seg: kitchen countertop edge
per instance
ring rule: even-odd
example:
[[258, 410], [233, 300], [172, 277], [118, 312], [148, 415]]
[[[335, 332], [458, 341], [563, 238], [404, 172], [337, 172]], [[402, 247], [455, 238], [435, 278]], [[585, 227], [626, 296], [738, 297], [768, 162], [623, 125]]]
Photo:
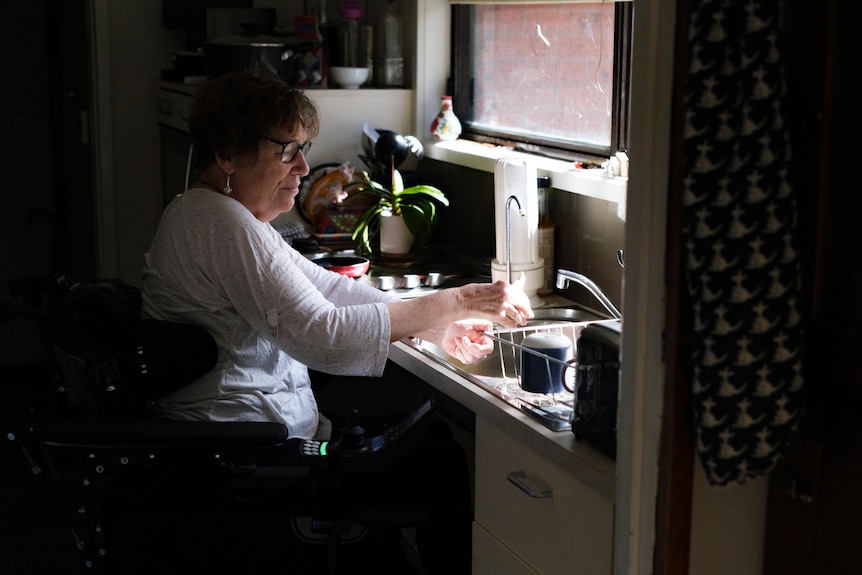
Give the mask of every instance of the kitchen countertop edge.
[[615, 501], [615, 462], [587, 444], [578, 441], [570, 431], [552, 431], [468, 380], [426, 357], [404, 340], [391, 344], [389, 357], [391, 361], [412, 373], [445, 395], [506, 432], [542, 457], [611, 501]]

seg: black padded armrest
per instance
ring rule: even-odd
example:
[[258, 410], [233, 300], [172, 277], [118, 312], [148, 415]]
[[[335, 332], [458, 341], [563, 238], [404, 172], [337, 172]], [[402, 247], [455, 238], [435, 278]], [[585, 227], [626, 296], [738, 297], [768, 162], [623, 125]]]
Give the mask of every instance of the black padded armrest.
[[81, 447], [97, 449], [129, 448], [192, 449], [212, 448], [250, 451], [277, 447], [288, 441], [288, 430], [283, 424], [271, 422], [216, 422], [184, 421], [161, 419], [80, 419], [45, 421], [35, 426], [36, 435], [45, 446], [64, 447]]

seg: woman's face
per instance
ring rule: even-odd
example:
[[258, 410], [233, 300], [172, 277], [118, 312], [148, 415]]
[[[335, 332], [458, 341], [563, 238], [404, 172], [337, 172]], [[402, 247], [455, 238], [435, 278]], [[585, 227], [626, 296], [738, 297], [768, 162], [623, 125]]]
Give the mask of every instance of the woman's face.
[[235, 169], [231, 176], [232, 196], [239, 201], [261, 221], [269, 222], [279, 215], [292, 209], [299, 191], [301, 178], [308, 174], [310, 170], [302, 150], [297, 150], [294, 158], [289, 158], [291, 149], [297, 148], [294, 144], [289, 144], [283, 161], [283, 143], [295, 142], [301, 146], [307, 142], [307, 133], [303, 127], [295, 130], [280, 129], [269, 135], [271, 139], [262, 139], [259, 144], [259, 153], [256, 161], [251, 164], [237, 162], [233, 164]]

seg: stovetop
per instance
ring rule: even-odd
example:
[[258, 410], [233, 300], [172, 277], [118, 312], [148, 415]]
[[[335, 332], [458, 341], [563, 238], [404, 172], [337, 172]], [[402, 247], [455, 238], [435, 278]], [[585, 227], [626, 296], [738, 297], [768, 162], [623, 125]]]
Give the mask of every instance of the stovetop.
[[446, 257], [431, 251], [427, 251], [404, 259], [388, 258], [378, 254], [371, 257], [371, 263], [368, 273], [359, 279], [375, 287], [404, 299], [411, 299], [432, 293], [441, 288], [457, 286], [472, 282], [489, 282], [491, 277], [476, 276], [471, 270], [455, 257]]
[[[370, 257], [370, 266], [368, 272], [356, 280], [404, 299], [411, 299], [433, 293], [441, 288], [453, 287], [475, 282], [486, 283], [490, 281], [490, 271], [485, 275], [481, 266], [460, 256], [436, 250], [428, 249], [407, 258], [386, 257], [378, 253]], [[331, 253], [331, 255], [357, 255], [353, 249]]]

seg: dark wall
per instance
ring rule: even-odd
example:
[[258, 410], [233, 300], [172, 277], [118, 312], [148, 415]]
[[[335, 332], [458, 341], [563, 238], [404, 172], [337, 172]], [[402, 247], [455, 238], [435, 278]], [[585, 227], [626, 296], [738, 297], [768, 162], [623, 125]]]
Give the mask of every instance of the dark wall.
[[[555, 269], [563, 268], [585, 274], [598, 284], [618, 307], [622, 307], [622, 271], [617, 263], [616, 252], [624, 247], [625, 222], [619, 218], [617, 204], [551, 188], [548, 211], [555, 226]], [[424, 158], [418, 166], [423, 182], [439, 187], [450, 200], [450, 206], [441, 210], [439, 226], [432, 243], [458, 252], [487, 264], [495, 257], [494, 184], [492, 173], [457, 166]], [[579, 286], [573, 285], [562, 294], [580, 303], [601, 309], [600, 305]]]

